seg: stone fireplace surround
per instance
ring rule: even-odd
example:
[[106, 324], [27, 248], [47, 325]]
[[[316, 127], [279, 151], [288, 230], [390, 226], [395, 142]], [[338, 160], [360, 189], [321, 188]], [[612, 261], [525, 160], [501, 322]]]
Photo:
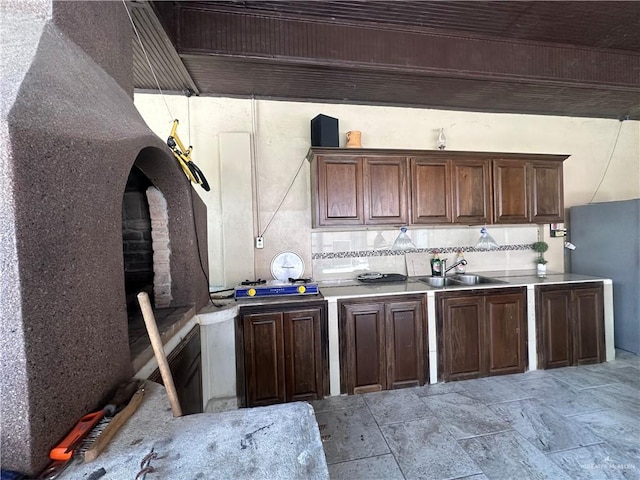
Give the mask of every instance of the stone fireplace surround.
[[48, 451], [86, 413], [96, 409], [118, 383], [134, 374], [129, 352], [123, 266], [121, 215], [123, 194], [130, 169], [135, 163], [167, 199], [171, 248], [171, 306], [203, 307], [209, 296], [197, 249], [199, 245], [206, 272], [206, 211], [164, 143], [149, 130], [132, 103], [131, 27], [121, 2], [56, 2], [35, 0], [2, 2], [2, 120], [0, 128], [3, 150], [0, 173], [0, 263], [1, 267], [0, 298], [1, 452], [2, 468], [34, 475], [48, 463]]

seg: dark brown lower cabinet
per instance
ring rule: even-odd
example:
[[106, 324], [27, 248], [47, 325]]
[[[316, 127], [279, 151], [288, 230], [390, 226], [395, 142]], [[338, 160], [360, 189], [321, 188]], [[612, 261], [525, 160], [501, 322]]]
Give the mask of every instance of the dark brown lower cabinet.
[[426, 309], [424, 296], [408, 296], [400, 300], [396, 297], [339, 301], [340, 360], [341, 368], [341, 393], [355, 394], [422, 385], [426, 382], [427, 375], [426, 342]]
[[322, 398], [326, 393], [325, 388], [328, 371], [327, 351], [326, 303], [296, 304], [292, 306], [282, 305], [268, 307], [247, 307], [241, 309], [238, 324], [239, 346], [238, 359], [238, 378], [240, 405], [249, 407], [294, 401], [309, 401]]
[[[197, 324], [185, 337], [167, 357], [170, 368], [183, 415], [203, 413], [202, 367], [201, 362], [201, 351], [200, 328]], [[163, 384], [159, 370], [157, 369], [150, 375], [149, 380]]]
[[536, 287], [538, 362], [541, 368], [556, 368], [568, 366], [603, 362], [605, 354], [604, 337], [604, 320], [603, 289], [602, 282], [570, 285]]
[[509, 288], [497, 290], [475, 290], [464, 292], [436, 293], [436, 308], [438, 336], [438, 376], [441, 381], [461, 380], [480, 377], [524, 372], [526, 363], [526, 293], [524, 288]]

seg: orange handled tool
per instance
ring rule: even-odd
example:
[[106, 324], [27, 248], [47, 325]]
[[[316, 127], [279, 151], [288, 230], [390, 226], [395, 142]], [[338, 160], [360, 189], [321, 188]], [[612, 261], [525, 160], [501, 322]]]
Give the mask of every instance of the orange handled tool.
[[74, 449], [80, 442], [104, 416], [104, 409], [96, 412], [90, 413], [81, 418], [76, 425], [66, 437], [55, 447], [50, 452], [50, 458], [53, 460], [70, 460], [73, 454]]

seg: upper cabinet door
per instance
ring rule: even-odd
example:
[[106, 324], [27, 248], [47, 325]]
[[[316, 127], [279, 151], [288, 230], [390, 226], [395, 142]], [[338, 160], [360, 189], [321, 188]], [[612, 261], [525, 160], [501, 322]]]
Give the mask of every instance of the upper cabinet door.
[[377, 158], [367, 158], [363, 159], [364, 181], [364, 224], [390, 224], [399, 225], [408, 223], [407, 204], [408, 193], [407, 188], [407, 161], [405, 157], [381, 157]]
[[364, 225], [364, 211], [362, 197], [362, 158], [352, 158], [323, 156], [317, 158], [317, 189], [315, 202], [317, 226], [358, 225]]
[[453, 214], [453, 222], [465, 225], [491, 223], [491, 190], [489, 160], [452, 160], [452, 182], [451, 186]]
[[410, 159], [412, 200], [411, 219], [411, 224], [427, 224], [452, 223], [452, 217], [450, 187], [451, 183], [450, 162], [446, 160], [438, 160], [416, 157]]
[[493, 160], [493, 169], [494, 207], [494, 219], [495, 223], [503, 224], [522, 223], [529, 223], [529, 179], [527, 167], [527, 162], [515, 160]]
[[530, 219], [531, 223], [558, 223], [564, 221], [564, 202], [562, 166], [562, 162], [548, 161], [533, 161], [530, 163], [531, 201], [531, 208]]

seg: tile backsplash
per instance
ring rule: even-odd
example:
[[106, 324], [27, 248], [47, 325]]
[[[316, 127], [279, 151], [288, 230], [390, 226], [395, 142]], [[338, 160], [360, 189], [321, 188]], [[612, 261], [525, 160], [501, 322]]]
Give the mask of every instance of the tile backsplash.
[[[535, 254], [531, 249], [531, 244], [538, 240], [538, 225], [525, 225], [523, 226], [488, 226], [487, 231], [499, 246], [490, 250], [476, 248], [480, 235], [481, 226], [459, 227], [439, 227], [407, 229], [407, 234], [416, 248], [408, 250], [393, 250], [393, 244], [400, 233], [400, 229], [378, 229], [364, 230], [311, 232], [313, 275], [316, 280], [325, 280], [351, 278], [360, 273], [368, 271], [386, 273], [407, 273], [407, 261], [424, 263], [426, 265], [410, 265], [409, 271], [427, 272], [427, 267], [434, 251], [438, 250], [441, 258], [447, 258], [450, 264], [454, 262], [457, 250], [462, 250], [468, 263], [467, 270], [474, 272], [498, 270], [529, 270], [535, 268], [534, 260]], [[413, 255], [407, 256], [407, 251]]]

